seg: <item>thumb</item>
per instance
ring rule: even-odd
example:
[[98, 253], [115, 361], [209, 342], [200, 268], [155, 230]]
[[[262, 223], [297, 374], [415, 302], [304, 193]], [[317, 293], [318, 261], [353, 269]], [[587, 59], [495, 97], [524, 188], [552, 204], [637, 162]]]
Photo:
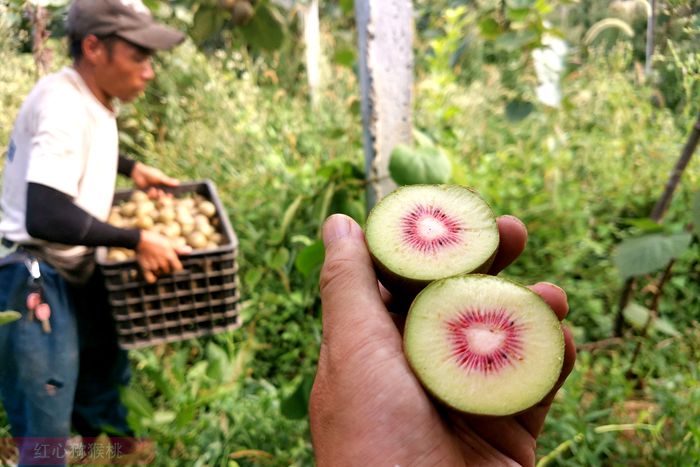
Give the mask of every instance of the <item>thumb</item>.
[[192, 248], [188, 245], [183, 245], [185, 246], [179, 246], [173, 249], [179, 255], [188, 255], [193, 252]]
[[167, 186], [174, 187], [179, 185], [180, 181], [177, 179], [163, 174], [163, 177], [161, 181], [162, 184]]
[[320, 277], [320, 286], [323, 311], [323, 326], [324, 342], [334, 341], [334, 346], [350, 346], [372, 335], [378, 338], [377, 333], [399, 335], [382, 301], [377, 280], [362, 230], [358, 224], [348, 216], [337, 214], [328, 218], [323, 227], [323, 239], [326, 250], [326, 254]]

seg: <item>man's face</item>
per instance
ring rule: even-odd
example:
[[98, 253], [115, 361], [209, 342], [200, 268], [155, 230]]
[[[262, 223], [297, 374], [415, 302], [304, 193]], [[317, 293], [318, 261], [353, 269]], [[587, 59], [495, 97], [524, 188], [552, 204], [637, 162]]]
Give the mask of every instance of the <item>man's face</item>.
[[105, 48], [103, 53], [95, 67], [95, 78], [98, 85], [108, 96], [117, 98], [124, 102], [128, 102], [133, 100], [143, 93], [148, 82], [155, 77], [151, 61], [151, 54], [147, 51], [120, 39], [115, 39], [109, 42], [104, 42], [100, 45]]

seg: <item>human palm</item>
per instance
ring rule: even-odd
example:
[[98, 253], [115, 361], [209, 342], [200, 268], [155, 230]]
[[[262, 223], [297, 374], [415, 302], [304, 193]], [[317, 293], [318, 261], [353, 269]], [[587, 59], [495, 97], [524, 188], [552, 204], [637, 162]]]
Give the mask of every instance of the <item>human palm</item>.
[[[513, 416], [491, 417], [464, 415], [444, 407], [429, 397], [413, 374], [403, 353], [401, 336], [402, 314], [393, 315], [387, 312], [397, 303], [377, 283], [361, 229], [346, 216], [334, 216], [323, 226], [327, 255], [321, 277], [321, 293], [323, 305], [323, 337], [317, 375], [312, 393], [310, 408], [311, 430], [318, 466], [386, 466], [531, 465], [535, 462], [535, 443], [555, 393], [573, 367], [575, 352], [570, 334], [565, 330], [566, 349], [564, 365], [558, 384], [548, 397], [531, 409]], [[501, 247], [490, 272], [495, 274], [512, 262], [524, 248], [527, 236], [524, 226], [514, 217], [502, 217], [498, 220], [501, 237]], [[568, 310], [565, 292], [552, 284], [541, 283], [530, 287], [547, 302], [561, 320]]]

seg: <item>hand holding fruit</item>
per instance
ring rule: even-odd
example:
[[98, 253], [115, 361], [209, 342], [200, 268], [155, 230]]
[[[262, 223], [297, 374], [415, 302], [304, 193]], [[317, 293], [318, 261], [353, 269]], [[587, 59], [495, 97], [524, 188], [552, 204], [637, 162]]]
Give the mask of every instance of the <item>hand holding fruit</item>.
[[177, 254], [187, 254], [192, 250], [186, 246], [174, 248], [170, 240], [166, 237], [152, 231], [142, 230], [140, 241], [137, 248], [137, 260], [143, 272], [144, 278], [148, 283], [154, 283], [159, 275], [183, 270], [182, 265]]
[[[510, 416], [486, 417], [463, 414], [436, 403], [426, 392], [414, 374], [404, 354], [401, 334], [391, 317], [379, 286], [361, 228], [347, 216], [337, 215], [329, 218], [324, 227], [326, 258], [321, 275], [321, 295], [323, 306], [323, 338], [317, 375], [311, 397], [310, 410], [311, 431], [318, 465], [428, 465], [511, 464], [534, 465], [535, 443], [555, 393], [571, 370], [576, 355], [570, 334], [566, 330], [563, 367], [554, 389], [541, 402], [527, 410]], [[523, 224], [513, 217], [505, 216], [496, 219], [501, 243], [488, 272], [495, 274], [512, 262], [524, 248], [527, 235]], [[561, 320], [569, 310], [563, 290], [551, 284], [541, 283], [531, 287]]]
[[176, 186], [180, 183], [177, 179], [167, 176], [160, 170], [154, 167], [143, 164], [137, 161], [130, 176], [137, 187], [141, 189], [159, 185], [168, 186]]
[[[178, 197], [159, 189], [151, 188], [147, 192], [136, 190], [128, 198], [112, 208], [107, 222], [118, 228], [135, 228], [155, 232], [166, 238], [176, 251], [189, 252], [193, 250], [214, 249], [225, 243], [226, 239], [219, 229], [221, 224], [215, 204], [200, 194], [188, 195]], [[108, 250], [107, 260], [117, 262], [126, 261], [134, 257], [135, 252], [129, 249], [114, 247]]]

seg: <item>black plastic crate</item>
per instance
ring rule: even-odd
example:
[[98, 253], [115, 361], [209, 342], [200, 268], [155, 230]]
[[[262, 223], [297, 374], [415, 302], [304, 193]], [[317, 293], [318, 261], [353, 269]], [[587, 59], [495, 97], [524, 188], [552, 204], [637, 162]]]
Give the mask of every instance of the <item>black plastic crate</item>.
[[[217, 230], [224, 238], [223, 244], [216, 248], [194, 251], [190, 254], [180, 256], [184, 271], [160, 277], [156, 283], [150, 285], [144, 280], [139, 267], [135, 259], [118, 262], [108, 260], [108, 249], [104, 247], [97, 248], [96, 259], [104, 278], [109, 301], [116, 324], [119, 345], [126, 350], [170, 342], [180, 341], [230, 330], [239, 327], [239, 303], [240, 299], [237, 258], [238, 240], [211, 180], [197, 182], [184, 183], [176, 187], [163, 188], [167, 192], [179, 196], [190, 193], [202, 195], [215, 205], [219, 222]], [[115, 205], [129, 199], [133, 190], [116, 192], [114, 200]]]

